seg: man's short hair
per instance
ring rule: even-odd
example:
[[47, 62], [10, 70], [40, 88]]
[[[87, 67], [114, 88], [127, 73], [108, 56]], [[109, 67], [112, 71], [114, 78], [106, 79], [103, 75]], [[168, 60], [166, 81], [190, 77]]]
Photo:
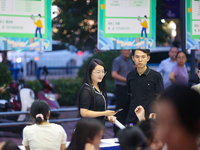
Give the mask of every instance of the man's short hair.
[[144, 16], [147, 20], [147, 16], [145, 15]]
[[133, 49], [132, 52], [132, 56], [134, 56], [135, 51], [138, 50], [143, 52], [147, 54], [147, 56], [150, 56], [150, 50], [148, 49]]
[[173, 48], [175, 48], [179, 51], [177, 47], [173, 46], [172, 47], [171, 46], [169, 51], [173, 50], [171, 49]]
[[3, 51], [2, 53], [7, 57], [7, 51]]
[[39, 17], [41, 17], [41, 14], [38, 14]]

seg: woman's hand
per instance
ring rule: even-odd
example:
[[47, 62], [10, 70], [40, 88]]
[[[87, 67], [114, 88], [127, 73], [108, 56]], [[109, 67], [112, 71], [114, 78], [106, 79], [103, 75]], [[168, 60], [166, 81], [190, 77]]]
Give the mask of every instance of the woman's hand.
[[117, 112], [110, 110], [106, 110], [105, 112], [104, 110], [105, 116], [112, 116], [116, 114]]
[[110, 122], [114, 124], [117, 118], [118, 117], [112, 116], [107, 116], [107, 117], [109, 121]]
[[135, 114], [136, 114], [140, 122], [142, 120], [146, 120], [145, 117], [145, 112], [144, 108], [140, 105], [141, 106], [137, 106], [135, 110]]
[[150, 119], [156, 119], [156, 113], [151, 113], [149, 116]]

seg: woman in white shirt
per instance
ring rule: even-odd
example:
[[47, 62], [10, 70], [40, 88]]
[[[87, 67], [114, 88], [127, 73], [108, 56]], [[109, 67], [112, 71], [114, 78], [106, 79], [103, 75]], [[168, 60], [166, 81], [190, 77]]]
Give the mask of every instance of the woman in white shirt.
[[47, 102], [43, 100], [35, 100], [32, 105], [31, 107], [30, 114], [33, 119], [34, 119], [35, 123], [35, 124], [27, 126], [23, 129], [23, 139], [22, 143], [25, 147], [26, 150], [65, 150], [66, 148], [66, 135], [65, 131], [61, 125], [58, 125], [53, 123], [49, 123], [48, 120], [50, 116], [50, 108]]

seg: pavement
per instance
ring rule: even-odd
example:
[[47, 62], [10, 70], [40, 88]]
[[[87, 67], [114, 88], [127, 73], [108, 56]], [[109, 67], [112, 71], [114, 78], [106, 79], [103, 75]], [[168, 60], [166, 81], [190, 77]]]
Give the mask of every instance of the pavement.
[[[19, 134], [10, 132], [6, 132], [0, 131], [0, 142], [3, 141], [9, 141], [9, 140], [13, 141], [18, 145], [22, 145], [22, 138]], [[70, 122], [65, 122], [61, 123], [62, 127], [65, 129], [67, 136], [67, 141], [70, 141], [75, 128], [76, 122], [77, 121], [72, 121]], [[109, 122], [106, 122], [106, 129], [104, 134], [104, 138], [107, 139], [112, 138], [114, 137], [113, 128], [113, 124]], [[58, 119], [71, 118], [76, 118], [80, 117], [78, 115], [78, 111], [73, 111], [71, 112], [61, 112], [61, 113]]]

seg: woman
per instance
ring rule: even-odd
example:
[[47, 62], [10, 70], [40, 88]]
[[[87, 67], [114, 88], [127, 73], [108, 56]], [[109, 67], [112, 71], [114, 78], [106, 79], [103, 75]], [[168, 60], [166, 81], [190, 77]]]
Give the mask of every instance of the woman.
[[185, 64], [187, 60], [186, 54], [184, 52], [180, 51], [181, 52], [178, 52], [176, 56], [177, 62], [177, 64], [173, 67], [171, 72], [169, 76], [170, 81], [174, 84], [182, 85], [187, 86], [188, 86], [188, 81], [189, 79], [188, 74], [186, 69]]
[[30, 113], [31, 117], [35, 120], [35, 124], [28, 126], [26, 126], [23, 130], [23, 139], [22, 143], [25, 147], [26, 150], [41, 150], [45, 149], [52, 150], [65, 150], [66, 148], [65, 143], [66, 145], [66, 134], [62, 126], [53, 123], [49, 123], [48, 120], [50, 116], [50, 108], [47, 102], [43, 100], [36, 100], [32, 103]]
[[82, 117], [96, 118], [97, 119], [104, 124], [105, 124], [105, 116], [107, 116], [108, 120], [115, 123], [116, 117], [112, 116], [116, 114], [116, 112], [115, 111], [107, 110], [107, 105], [108, 103], [106, 89], [106, 77], [105, 79], [106, 72], [105, 67], [102, 61], [98, 59], [93, 59], [88, 62], [85, 73], [84, 77], [78, 96], [78, 106], [80, 110], [80, 113]]
[[80, 119], [76, 125], [76, 128], [74, 133], [73, 134], [71, 142], [67, 150], [99, 150], [99, 144], [102, 142], [100, 141], [103, 135], [104, 131], [104, 125], [102, 125], [102, 123], [95, 119], [91, 118], [82, 118], [81, 121]]
[[158, 128], [162, 141], [167, 144], [168, 150], [198, 150], [197, 144], [197, 140], [199, 136], [200, 132], [200, 95], [195, 91], [187, 87], [175, 85], [165, 90], [160, 96], [157, 102], [158, 110], [157, 114], [158, 116]]

